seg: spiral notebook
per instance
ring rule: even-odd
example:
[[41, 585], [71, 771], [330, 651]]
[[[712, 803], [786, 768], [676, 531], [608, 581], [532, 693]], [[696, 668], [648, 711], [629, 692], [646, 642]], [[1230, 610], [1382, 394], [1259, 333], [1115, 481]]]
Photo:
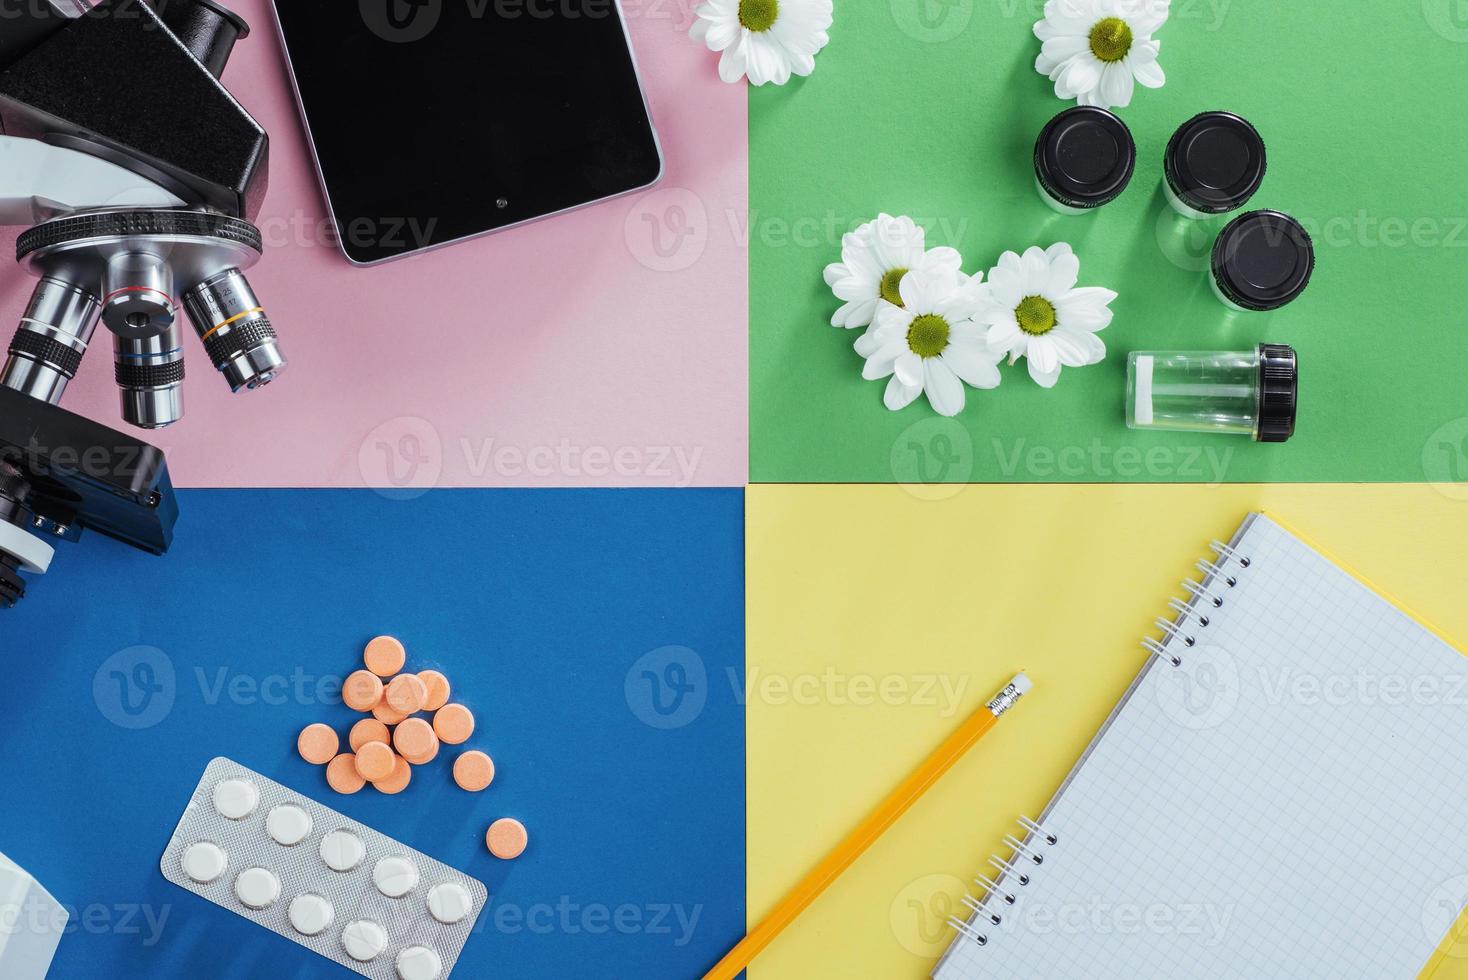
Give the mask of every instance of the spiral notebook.
[[935, 979], [1080, 977], [1125, 980], [1193, 978], [1414, 978], [1431, 963], [1468, 899], [1468, 660], [1443, 639], [1273, 521], [1256, 513], [1209, 559], [1145, 646], [1153, 654], [1037, 821], [1028, 819], [981, 875], [952, 945], [933, 971]]

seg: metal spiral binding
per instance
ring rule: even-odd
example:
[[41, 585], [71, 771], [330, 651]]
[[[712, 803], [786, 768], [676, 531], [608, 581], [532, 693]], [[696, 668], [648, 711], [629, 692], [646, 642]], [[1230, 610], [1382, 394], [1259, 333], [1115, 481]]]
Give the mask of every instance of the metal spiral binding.
[[1013, 879], [1022, 889], [1033, 881], [1030, 875], [1016, 866], [1022, 860], [1038, 868], [1045, 863], [1041, 845], [1054, 848], [1059, 842], [1058, 836], [1042, 827], [1038, 822], [1026, 816], [1020, 816], [1017, 821], [1023, 832], [1021, 836], [1005, 835], [1004, 842], [1011, 852], [1008, 860], [996, 855], [990, 855], [989, 863], [1001, 873], [994, 879], [983, 872], [977, 874], [973, 881], [984, 889], [982, 897], [964, 896], [963, 904], [971, 913], [967, 919], [952, 915], [947, 921], [958, 933], [980, 947], [987, 946], [990, 938], [984, 923], [998, 927], [1003, 921], [1003, 911], [990, 906], [996, 900], [1006, 907], [1015, 906], [1019, 899], [1017, 894], [1005, 887], [1004, 882]]
[[1231, 546], [1216, 540], [1209, 545], [1217, 556], [1217, 560], [1202, 559], [1195, 564], [1203, 574], [1202, 580], [1186, 579], [1182, 584], [1192, 601], [1172, 597], [1168, 607], [1177, 615], [1171, 620], [1160, 617], [1154, 623], [1163, 634], [1162, 640], [1146, 636], [1141, 645], [1152, 654], [1166, 660], [1175, 668], [1182, 667], [1183, 659], [1169, 648], [1169, 644], [1175, 639], [1190, 649], [1197, 644], [1198, 633], [1189, 629], [1191, 622], [1199, 630], [1205, 629], [1212, 623], [1207, 609], [1223, 608], [1227, 591], [1237, 587], [1239, 580], [1237, 572], [1230, 569], [1231, 564], [1240, 569], [1248, 569], [1253, 561]]

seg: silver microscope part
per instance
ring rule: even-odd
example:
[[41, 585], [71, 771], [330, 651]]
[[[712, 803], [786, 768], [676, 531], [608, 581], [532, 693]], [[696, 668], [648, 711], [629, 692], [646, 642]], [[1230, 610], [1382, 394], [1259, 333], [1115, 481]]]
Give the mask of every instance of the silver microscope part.
[[231, 268], [203, 282], [185, 294], [184, 305], [214, 365], [224, 376], [234, 392], [261, 387], [272, 382], [287, 365], [279, 349], [274, 330], [248, 281], [239, 269]]
[[9, 356], [0, 375], [0, 384], [53, 405], [58, 403], [68, 383], [74, 376], [98, 322], [100, 303], [96, 296], [84, 289], [56, 278], [43, 277], [36, 286], [9, 351]]
[[117, 336], [139, 339], [157, 335], [173, 325], [177, 317], [174, 296], [174, 274], [168, 262], [160, 256], [145, 252], [121, 252], [109, 259], [102, 286], [103, 304], [102, 317], [108, 328]]
[[183, 389], [184, 367], [181, 325], [174, 323], [163, 332], [147, 338], [114, 337], [114, 353], [122, 416], [129, 424], [146, 429], [161, 429], [179, 421], [183, 415]]

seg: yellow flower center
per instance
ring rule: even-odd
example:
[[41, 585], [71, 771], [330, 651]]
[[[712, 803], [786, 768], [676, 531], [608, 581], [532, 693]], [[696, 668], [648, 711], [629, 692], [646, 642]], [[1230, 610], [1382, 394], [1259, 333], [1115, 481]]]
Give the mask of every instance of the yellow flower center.
[[883, 275], [879, 285], [879, 296], [894, 306], [900, 307], [904, 306], [900, 291], [900, 283], [909, 270], [903, 268], [891, 269]]
[[926, 314], [915, 317], [908, 330], [907, 337], [909, 348], [920, 356], [926, 358], [935, 357], [942, 353], [948, 346], [950, 327], [946, 319], [936, 314]]
[[779, 7], [779, 0], [739, 0], [738, 16], [741, 26], [753, 32], [765, 32], [771, 29], [778, 17]]
[[1107, 17], [1096, 23], [1090, 32], [1090, 47], [1097, 58], [1103, 62], [1112, 63], [1120, 61], [1127, 56], [1133, 43], [1133, 32], [1129, 25], [1119, 17]]
[[1051, 331], [1057, 324], [1057, 318], [1054, 306], [1047, 300], [1039, 296], [1029, 296], [1022, 299], [1015, 312], [1017, 321], [1022, 331], [1033, 336], [1043, 335]]

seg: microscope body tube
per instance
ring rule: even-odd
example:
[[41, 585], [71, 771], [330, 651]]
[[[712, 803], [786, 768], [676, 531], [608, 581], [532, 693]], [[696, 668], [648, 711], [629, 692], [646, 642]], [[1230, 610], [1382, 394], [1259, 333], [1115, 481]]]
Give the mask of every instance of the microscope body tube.
[[0, 375], [0, 384], [50, 404], [57, 404], [80, 365], [100, 316], [100, 301], [87, 290], [55, 278], [45, 277], [38, 283], [10, 347], [8, 358]]

